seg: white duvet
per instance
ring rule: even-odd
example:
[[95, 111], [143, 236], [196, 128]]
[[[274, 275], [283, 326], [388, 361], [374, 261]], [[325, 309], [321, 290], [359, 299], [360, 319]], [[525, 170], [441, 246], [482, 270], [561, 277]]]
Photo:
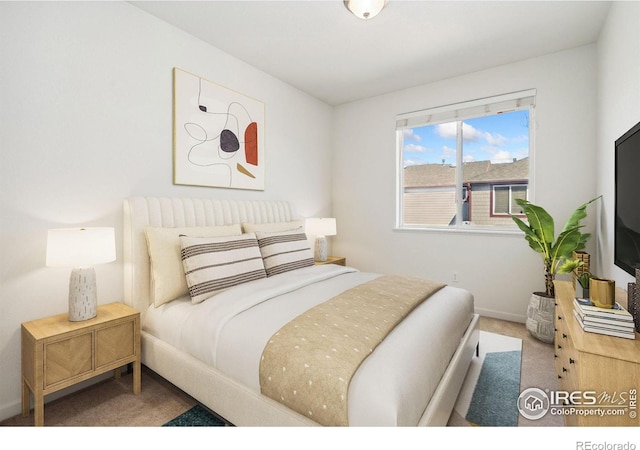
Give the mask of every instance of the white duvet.
[[[199, 304], [192, 304], [187, 296], [156, 308], [152, 304], [144, 316], [143, 330], [210, 365], [259, 393], [259, 362], [265, 343], [283, 325], [301, 313], [349, 288], [373, 279], [380, 275], [358, 271], [352, 268], [334, 265], [319, 265], [290, 272], [244, 284], [224, 291]], [[350, 426], [415, 426], [425, 409], [464, 333], [471, 320], [473, 312], [473, 297], [467, 291], [447, 286], [419, 306], [399, 325], [389, 335], [363, 363], [357, 371], [349, 387], [348, 410]]]

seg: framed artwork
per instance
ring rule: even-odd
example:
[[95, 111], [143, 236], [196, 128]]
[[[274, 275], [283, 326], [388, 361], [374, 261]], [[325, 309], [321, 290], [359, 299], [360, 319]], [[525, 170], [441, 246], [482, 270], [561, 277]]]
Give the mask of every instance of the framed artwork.
[[264, 140], [264, 103], [174, 67], [174, 184], [257, 190], [264, 190], [265, 163]]

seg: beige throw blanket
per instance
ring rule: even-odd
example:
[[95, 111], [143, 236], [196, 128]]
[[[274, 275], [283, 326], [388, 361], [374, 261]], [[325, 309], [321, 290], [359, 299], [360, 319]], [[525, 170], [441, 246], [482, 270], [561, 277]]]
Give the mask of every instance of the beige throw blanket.
[[260, 378], [261, 392], [271, 398], [323, 425], [330, 426], [348, 426], [347, 396], [350, 380], [362, 362], [397, 324], [417, 306], [444, 286], [440, 283], [411, 276], [388, 275], [380, 277], [348, 290], [302, 314], [281, 328], [270, 340], [263, 351], [260, 367]]

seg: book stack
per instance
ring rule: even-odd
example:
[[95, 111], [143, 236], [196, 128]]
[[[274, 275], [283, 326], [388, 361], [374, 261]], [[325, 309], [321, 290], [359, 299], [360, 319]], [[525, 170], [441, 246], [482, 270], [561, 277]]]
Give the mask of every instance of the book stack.
[[634, 324], [632, 315], [617, 302], [612, 309], [608, 309], [597, 307], [587, 299], [574, 298], [574, 309], [573, 313], [584, 331], [631, 339], [635, 339]]

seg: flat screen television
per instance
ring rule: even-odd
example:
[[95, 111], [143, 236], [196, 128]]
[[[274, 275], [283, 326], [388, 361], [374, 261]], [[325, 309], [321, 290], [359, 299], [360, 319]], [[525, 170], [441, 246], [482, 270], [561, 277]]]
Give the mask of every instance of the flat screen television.
[[635, 268], [640, 268], [640, 122], [615, 141], [615, 214], [614, 237], [614, 264], [635, 277]]

